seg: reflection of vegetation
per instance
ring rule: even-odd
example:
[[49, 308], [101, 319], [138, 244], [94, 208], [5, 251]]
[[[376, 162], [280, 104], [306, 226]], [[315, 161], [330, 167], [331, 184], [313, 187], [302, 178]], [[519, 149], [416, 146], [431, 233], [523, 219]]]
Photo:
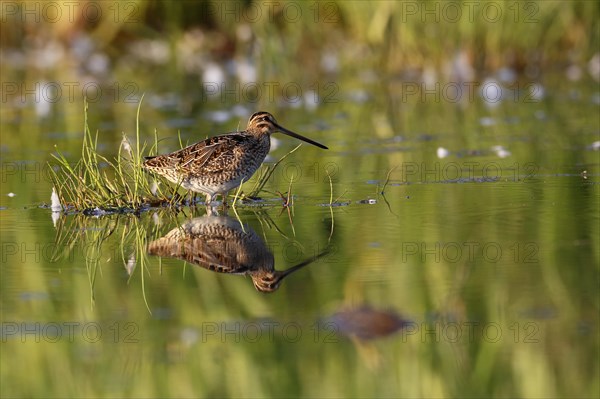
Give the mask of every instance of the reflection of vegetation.
[[[147, 299], [145, 287], [145, 273], [147, 269], [146, 239], [147, 235], [146, 229], [140, 222], [139, 217], [132, 215], [121, 215], [91, 219], [79, 214], [72, 217], [60, 217], [56, 227], [55, 253], [53, 255], [53, 262], [60, 262], [71, 257], [74, 252], [79, 252], [84, 257], [89, 283], [92, 307], [96, 304], [95, 285], [101, 264], [115, 256], [119, 256], [127, 273], [131, 277], [135, 269], [139, 269], [142, 293], [147, 310], [151, 312]], [[120, 231], [118, 250], [111, 251], [106, 248], [107, 241], [115, 231]], [[71, 220], [69, 224], [65, 224], [67, 220]]]

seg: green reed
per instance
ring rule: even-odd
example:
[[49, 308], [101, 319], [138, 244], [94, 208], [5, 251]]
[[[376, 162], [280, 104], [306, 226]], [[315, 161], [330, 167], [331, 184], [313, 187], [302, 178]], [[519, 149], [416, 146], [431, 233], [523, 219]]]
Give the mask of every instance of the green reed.
[[258, 172], [259, 174], [258, 178], [254, 186], [248, 195], [248, 197], [256, 197], [260, 192], [264, 190], [265, 185], [279, 164], [287, 157], [301, 147], [301, 143], [283, 156], [276, 162], [272, 165], [262, 165]]
[[139, 209], [152, 195], [150, 187], [142, 167], [142, 154], [145, 150], [146, 144], [140, 144], [139, 116], [141, 100], [137, 110], [136, 122], [135, 146], [131, 145], [126, 135], [123, 135], [123, 140], [119, 148], [118, 156], [112, 161], [101, 155], [98, 151], [98, 133], [93, 134], [88, 124], [88, 103], [84, 103], [84, 132], [80, 159], [73, 166], [64, 155], [58, 151], [53, 156], [57, 162], [57, 170], [51, 167], [53, 183], [61, 203], [68, 210], [80, 211], [96, 208], [107, 210], [118, 208]]

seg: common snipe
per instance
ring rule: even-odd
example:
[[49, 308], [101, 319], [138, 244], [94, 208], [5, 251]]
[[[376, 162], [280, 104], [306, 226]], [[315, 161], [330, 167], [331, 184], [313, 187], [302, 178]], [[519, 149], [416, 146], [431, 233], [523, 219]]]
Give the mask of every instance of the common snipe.
[[250, 226], [243, 225], [237, 220], [227, 216], [206, 215], [188, 221], [170, 231], [164, 236], [148, 244], [148, 253], [156, 256], [178, 258], [212, 271], [220, 273], [244, 275], [250, 276], [255, 287], [259, 292], [268, 293], [275, 292], [286, 277], [329, 253], [328, 249], [296, 265], [285, 270], [276, 270], [274, 266], [275, 260], [272, 253], [262, 240]]
[[250, 117], [246, 130], [212, 137], [174, 152], [167, 154], [151, 157], [147, 157], [143, 165], [146, 169], [163, 176], [168, 180], [192, 191], [206, 194], [206, 205], [210, 205], [213, 198], [218, 194], [226, 195], [227, 192], [239, 186], [243, 181], [247, 181], [261, 165], [270, 149], [270, 135], [278, 131], [292, 137], [299, 139], [323, 149], [328, 149], [326, 146], [286, 129], [279, 125], [271, 114], [267, 112], [256, 112]]

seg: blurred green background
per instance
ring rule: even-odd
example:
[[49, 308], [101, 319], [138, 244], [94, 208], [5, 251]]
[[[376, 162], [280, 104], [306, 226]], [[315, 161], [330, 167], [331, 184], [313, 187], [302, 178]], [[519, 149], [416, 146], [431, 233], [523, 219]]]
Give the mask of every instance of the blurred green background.
[[[1, 397], [495, 397], [598, 397], [600, 225], [600, 119], [599, 2], [590, 1], [462, 1], [280, 1], [273, 2], [114, 1], [86, 2], [3, 1], [0, 5], [1, 142], [0, 229], [2, 245], [0, 304], [2, 324], [0, 357]], [[180, 261], [146, 256], [145, 245], [205, 210], [151, 210], [138, 215], [89, 216], [52, 214], [46, 206], [52, 190], [47, 163], [57, 149], [75, 163], [80, 157], [84, 123], [83, 100], [87, 97], [90, 129], [98, 134], [98, 152], [111, 159], [116, 156], [123, 134], [134, 135], [136, 110], [143, 94], [140, 125], [143, 140], [153, 144], [156, 131], [160, 154], [204, 137], [243, 128], [252, 111], [268, 110], [285, 126], [331, 147], [326, 153], [305, 145], [290, 156], [272, 177], [264, 206], [240, 208], [239, 219], [254, 230], [272, 251], [279, 271], [330, 247], [331, 254], [288, 277], [276, 293], [265, 295], [255, 291], [249, 278], [217, 274]], [[275, 135], [271, 162], [297, 145], [295, 141]], [[294, 209], [283, 209], [275, 191], [287, 192], [293, 176]]]

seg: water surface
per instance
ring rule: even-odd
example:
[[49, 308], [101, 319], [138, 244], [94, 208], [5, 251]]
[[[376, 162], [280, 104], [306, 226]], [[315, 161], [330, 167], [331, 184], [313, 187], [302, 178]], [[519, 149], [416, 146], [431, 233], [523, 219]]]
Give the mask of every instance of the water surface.
[[[2, 274], [1, 286], [3, 391], [8, 395], [53, 396], [418, 397], [589, 397], [598, 392], [598, 271], [600, 263], [600, 183], [597, 84], [567, 84], [559, 77], [544, 81], [545, 97], [532, 101], [506, 100], [493, 107], [478, 97], [461, 104], [402, 97], [402, 91], [382, 91], [376, 84], [362, 84], [351, 77], [337, 80], [340, 102], [320, 104], [316, 109], [270, 106], [281, 124], [329, 146], [327, 153], [305, 145], [280, 164], [260, 202], [220, 213], [219, 220], [255, 241], [244, 249], [218, 244], [236, 259], [237, 274], [221, 273], [165, 254], [181, 250], [176, 244], [160, 256], [148, 252], [149, 244], [190, 223], [203, 224], [210, 218], [202, 206], [177, 212], [154, 208], [141, 213], [103, 216], [59, 215], [54, 223], [47, 205], [51, 190], [46, 163], [57, 146], [72, 162], [79, 160], [82, 104], [72, 104], [37, 125], [23, 117], [2, 118], [2, 190], [1, 194]], [[148, 94], [142, 109], [142, 138], [150, 142], [158, 128], [161, 153], [178, 148], [177, 132], [189, 143], [243, 126], [252, 107], [236, 111], [232, 104], [214, 104], [215, 111], [228, 112], [229, 118], [175, 107], [157, 100], [190, 96], [185, 92], [169, 97]], [[90, 105], [90, 123], [99, 133], [99, 152], [114, 157], [123, 132], [132, 135], [136, 104], [118, 109]], [[282, 271], [309, 260], [268, 294], [255, 290], [251, 266]], [[297, 144], [291, 138], [279, 137], [271, 159], [278, 159]], [[294, 205], [285, 209], [275, 191], [287, 192], [291, 187]], [[186, 252], [214, 239], [204, 234]], [[216, 246], [209, 247], [213, 260], [222, 256]]]

